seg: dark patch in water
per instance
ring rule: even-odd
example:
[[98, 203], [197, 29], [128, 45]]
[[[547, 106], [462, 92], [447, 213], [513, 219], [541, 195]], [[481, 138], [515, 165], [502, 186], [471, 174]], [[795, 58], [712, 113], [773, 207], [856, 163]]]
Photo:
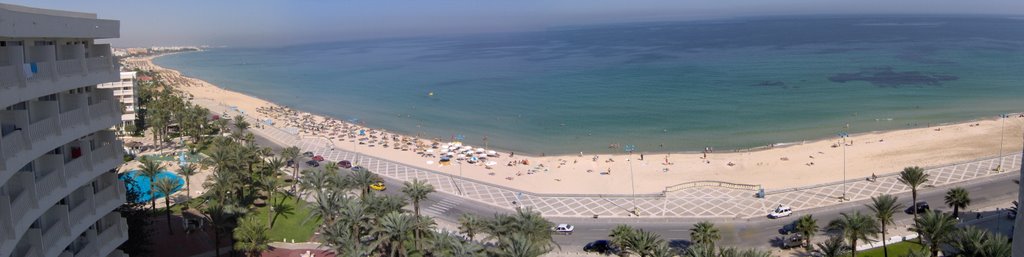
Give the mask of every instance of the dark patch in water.
[[749, 85], [749, 86], [760, 87], [786, 87], [786, 84], [782, 81], [777, 81], [775, 80], [769, 81], [765, 80], [767, 81], [762, 81], [758, 83]]
[[952, 75], [922, 72], [917, 71], [895, 72], [892, 67], [863, 68], [861, 72], [853, 73], [838, 73], [828, 78], [831, 82], [844, 83], [848, 81], [863, 81], [871, 83], [876, 86], [883, 87], [920, 86], [937, 86], [946, 81], [951, 81], [958, 80], [959, 77]]

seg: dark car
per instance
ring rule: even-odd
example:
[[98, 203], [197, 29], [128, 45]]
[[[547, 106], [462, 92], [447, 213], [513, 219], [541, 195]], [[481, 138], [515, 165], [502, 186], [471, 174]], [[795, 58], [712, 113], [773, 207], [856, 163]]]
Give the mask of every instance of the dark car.
[[313, 157], [314, 155], [314, 153], [309, 151], [302, 153], [303, 156], [308, 157]]
[[588, 243], [584, 247], [584, 252], [594, 252], [602, 254], [614, 254], [618, 252], [618, 249], [608, 240], [599, 240]]
[[785, 225], [779, 229], [779, 233], [783, 235], [787, 235], [795, 232], [796, 230], [796, 221], [792, 222]]
[[346, 160], [341, 160], [343, 161], [339, 161], [337, 164], [338, 167], [347, 169], [352, 168], [352, 166], [351, 162]]
[[311, 160], [306, 162], [307, 165], [313, 167], [318, 167], [320, 166], [319, 162], [318, 162], [314, 160]]
[[915, 208], [917, 209], [917, 213], [922, 213], [928, 210], [930, 210], [930, 208], [927, 202], [917, 202], [914, 206], [908, 207], [905, 211], [905, 213], [909, 214], [913, 214]]
[[806, 242], [801, 234], [794, 234], [787, 236], [784, 240], [782, 244], [782, 249], [787, 249], [805, 246], [805, 242]]

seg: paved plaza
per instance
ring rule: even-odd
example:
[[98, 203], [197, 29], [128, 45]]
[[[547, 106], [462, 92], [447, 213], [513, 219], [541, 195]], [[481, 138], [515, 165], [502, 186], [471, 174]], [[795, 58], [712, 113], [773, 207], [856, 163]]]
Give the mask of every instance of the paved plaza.
[[[325, 139], [313, 137], [300, 137], [271, 126], [265, 126], [251, 130], [279, 144], [297, 146], [304, 151], [310, 151], [323, 156], [328, 160], [351, 160], [382, 176], [402, 181], [423, 180], [433, 185], [437, 191], [456, 195], [501, 208], [530, 207], [546, 216], [555, 217], [627, 217], [634, 216], [633, 209], [641, 217], [708, 218], [742, 218], [763, 217], [772, 208], [780, 204], [788, 205], [797, 210], [803, 210], [839, 204], [844, 186], [842, 182], [831, 183], [786, 189], [767, 190], [765, 198], [755, 198], [756, 190], [749, 188], [716, 186], [712, 183], [702, 183], [659, 194], [638, 195], [635, 199], [629, 195], [570, 195], [538, 194], [518, 191], [512, 188], [471, 180], [464, 180], [441, 172], [422, 169], [376, 157], [361, 155], [349, 151], [329, 148], [330, 142]], [[993, 175], [1001, 172], [1018, 171], [1021, 164], [1021, 154], [1017, 153], [998, 158], [990, 158], [941, 167], [927, 168], [926, 173], [930, 174], [930, 180], [924, 187], [936, 187]], [[895, 194], [909, 191], [908, 187], [898, 182], [895, 173], [880, 176], [873, 182], [863, 178], [850, 178], [846, 184], [846, 197], [852, 201], [862, 200], [881, 194]], [[227, 112], [226, 107], [205, 105], [215, 112]], [[1000, 161], [1002, 169], [997, 171]]]

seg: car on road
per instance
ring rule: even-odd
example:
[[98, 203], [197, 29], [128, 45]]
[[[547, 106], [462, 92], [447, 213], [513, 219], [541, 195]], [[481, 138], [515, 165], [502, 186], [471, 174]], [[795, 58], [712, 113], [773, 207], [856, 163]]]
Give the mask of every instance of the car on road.
[[371, 184], [369, 187], [373, 190], [378, 191], [382, 191], [386, 190], [386, 187], [383, 182], [378, 182]]
[[796, 232], [796, 226], [797, 222], [795, 220], [794, 222], [788, 223], [779, 229], [779, 233], [783, 235], [788, 235], [792, 233]]
[[326, 159], [323, 156], [317, 155], [313, 157], [312, 156], [312, 160], [319, 161], [323, 161]]
[[337, 165], [338, 167], [347, 169], [352, 168], [352, 165], [350, 161], [346, 160], [341, 160], [343, 161], [339, 161]]
[[597, 240], [586, 244], [583, 248], [585, 252], [592, 252], [602, 254], [615, 254], [619, 253], [619, 249], [615, 246], [608, 240]]
[[319, 162], [318, 162], [314, 160], [310, 160], [306, 162], [307, 165], [313, 167], [318, 167], [320, 166]]
[[792, 215], [792, 208], [788, 206], [784, 205], [780, 205], [777, 207], [768, 214], [768, 217], [773, 219], [778, 218], [787, 217], [791, 215]]
[[913, 214], [915, 208], [917, 209], [917, 213], [923, 213], [928, 210], [930, 210], [930, 208], [927, 202], [921, 201], [922, 202], [917, 202], [914, 206], [908, 207], [905, 211], [906, 214]]
[[564, 224], [559, 224], [551, 229], [554, 232], [559, 233], [567, 235], [571, 235], [574, 229], [574, 225]]
[[789, 249], [793, 248], [802, 247], [806, 245], [806, 240], [804, 240], [803, 235], [799, 234], [793, 234], [784, 238], [784, 240], [781, 247], [783, 249]]
[[314, 155], [314, 153], [310, 151], [309, 151], [302, 153], [303, 156], [308, 157], [313, 157]]

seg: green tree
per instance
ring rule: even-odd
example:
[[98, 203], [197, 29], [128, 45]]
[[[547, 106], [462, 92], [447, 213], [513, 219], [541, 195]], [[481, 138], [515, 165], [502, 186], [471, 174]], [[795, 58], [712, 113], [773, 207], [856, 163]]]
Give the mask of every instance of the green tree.
[[969, 194], [967, 190], [961, 187], [956, 187], [949, 190], [946, 194], [944, 198], [946, 204], [954, 209], [953, 214], [953, 218], [958, 218], [960, 208], [965, 208], [970, 205], [971, 201]]
[[844, 256], [851, 251], [851, 247], [846, 244], [843, 237], [838, 235], [831, 235], [826, 241], [816, 244], [818, 252], [822, 254], [823, 257], [839, 257]]
[[[140, 160], [141, 165], [138, 171], [142, 175], [148, 178], [151, 186], [155, 182], [156, 178], [164, 168], [163, 164], [143, 156]], [[149, 192], [151, 205], [153, 210], [157, 209], [156, 208], [155, 201], [155, 197], [152, 197], [155, 191], [155, 187], [151, 187]]]
[[690, 231], [691, 240], [696, 244], [704, 245], [711, 249], [715, 249], [717, 241], [721, 239], [720, 231], [710, 222], [705, 221], [695, 224], [694, 226]]
[[[300, 155], [300, 149], [295, 146], [291, 146], [283, 149], [280, 154], [282, 158], [284, 158], [292, 163], [293, 170], [292, 177], [293, 181], [298, 182], [299, 169], [298, 158]], [[293, 183], [293, 190], [295, 190], [295, 187]]]
[[[627, 241], [632, 237], [635, 231], [630, 225], [620, 224], [613, 228], [608, 236], [611, 238], [610, 243], [620, 249], [624, 249], [627, 245]], [[620, 252], [620, 256], [625, 256], [629, 253], [627, 251]]]
[[246, 256], [255, 257], [260, 256], [262, 252], [267, 250], [270, 240], [267, 235], [269, 229], [266, 225], [261, 223], [256, 219], [250, 218], [241, 223], [239, 227], [234, 230], [234, 236], [235, 241], [234, 249], [243, 252]]
[[186, 190], [186, 197], [191, 199], [190, 192], [190, 177], [194, 175], [198, 172], [198, 166], [193, 163], [189, 163], [184, 165], [179, 165], [179, 168], [177, 172], [180, 175], [185, 178], [186, 184], [185, 182]]
[[361, 196], [364, 197], [371, 193], [370, 185], [377, 182], [381, 180], [377, 175], [371, 172], [365, 168], [359, 168], [354, 170], [349, 176], [349, 182], [361, 189]]
[[[171, 224], [171, 210], [169, 205], [171, 194], [173, 193], [181, 186], [179, 181], [174, 179], [164, 177], [159, 179], [153, 184], [153, 188], [160, 194], [164, 196], [165, 203], [165, 207], [166, 221], [168, 226], [168, 230], [169, 234], [173, 234], [173, 230]], [[155, 199], [155, 195], [151, 197]]]
[[[434, 187], [424, 181], [413, 178], [415, 179], [410, 182], [405, 182], [402, 191], [406, 196], [408, 198], [413, 202], [414, 214], [418, 219], [420, 216], [420, 201], [426, 199], [430, 193], [435, 191]], [[414, 234], [417, 249], [420, 248], [419, 242], [421, 241], [421, 236], [419, 232]]]
[[[625, 247], [621, 250], [641, 256], [651, 256], [655, 250], [659, 245], [665, 244], [665, 241], [658, 235], [652, 232], [641, 229], [636, 230], [627, 237], [625, 241]], [[706, 245], [714, 245], [712, 244], [703, 244]]]
[[515, 257], [538, 257], [552, 250], [549, 245], [537, 242], [531, 239], [530, 236], [520, 233], [513, 233], [513, 234], [502, 239], [500, 243], [499, 253], [498, 256]]
[[284, 199], [275, 202], [269, 206], [270, 208], [269, 212], [273, 212], [273, 218], [269, 222], [269, 227], [272, 228], [278, 218], [282, 216], [287, 218], [295, 213], [295, 207], [291, 205], [286, 203]]
[[470, 242], [475, 240], [475, 235], [480, 231], [482, 226], [482, 222], [477, 216], [467, 213], [463, 213], [459, 219], [459, 232], [467, 236]]
[[899, 174], [898, 181], [911, 188], [912, 203], [911, 205], [913, 210], [912, 210], [915, 222], [917, 221], [918, 213], [916, 206], [917, 202], [918, 190], [920, 186], [929, 181], [929, 174], [924, 173], [924, 169], [917, 166], [907, 167]]
[[[802, 216], [797, 220], [795, 228], [796, 232], [802, 234], [808, 243], [812, 241], [812, 238], [816, 232], [820, 229], [816, 219], [812, 215], [808, 214], [803, 216]], [[812, 245], [808, 244], [808, 249]]]
[[408, 252], [405, 248], [405, 243], [409, 241], [414, 224], [414, 217], [410, 215], [397, 212], [393, 212], [384, 216], [379, 219], [379, 227], [377, 227], [375, 233], [389, 252], [388, 256], [393, 256], [406, 257]]
[[935, 212], [929, 210], [915, 220], [915, 223], [910, 230], [920, 234], [922, 241], [928, 245], [932, 257], [938, 256], [939, 247], [943, 244], [949, 243], [952, 239], [953, 235], [956, 230], [956, 221], [952, 216], [942, 213]]
[[878, 233], [878, 225], [872, 217], [863, 214], [858, 211], [851, 215], [846, 213], [841, 213], [842, 217], [831, 222], [828, 227], [829, 230], [841, 233], [849, 242], [849, 244], [852, 249], [852, 256], [855, 257], [857, 252], [855, 248], [859, 240], [867, 241], [876, 234]]
[[874, 217], [880, 226], [881, 240], [882, 238], [884, 256], [888, 257], [888, 252], [886, 242], [887, 239], [886, 234], [887, 227], [893, 224], [893, 215], [899, 211], [902, 207], [898, 202], [898, 198], [894, 196], [886, 194], [871, 198], [872, 203], [866, 206], [874, 213]]

